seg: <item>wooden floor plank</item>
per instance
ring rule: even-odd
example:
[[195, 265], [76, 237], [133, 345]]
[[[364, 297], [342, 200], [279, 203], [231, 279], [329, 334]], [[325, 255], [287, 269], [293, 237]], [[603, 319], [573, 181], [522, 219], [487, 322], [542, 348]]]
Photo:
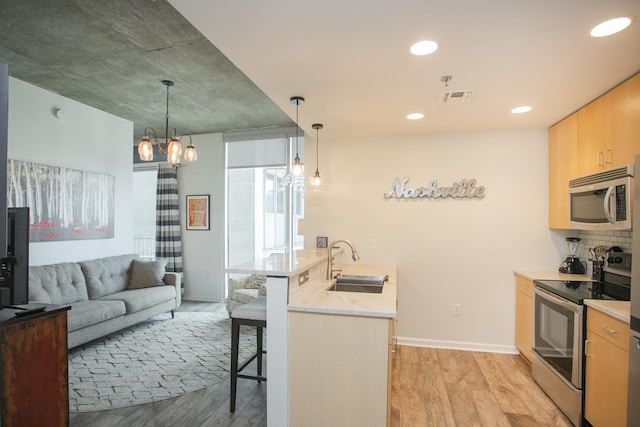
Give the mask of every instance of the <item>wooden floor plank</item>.
[[[532, 379], [529, 366], [518, 356], [497, 353], [492, 355], [515, 388], [520, 398], [528, 407], [528, 412], [535, 420], [539, 425], [564, 427], [572, 425], [569, 421], [555, 405], [537, 385]], [[516, 414], [518, 415], [527, 415], [526, 414]]]
[[476, 360], [484, 376], [491, 391], [494, 395], [504, 413], [509, 414], [515, 414], [530, 415], [528, 406], [523, 402], [519, 390], [513, 386], [512, 382], [507, 378], [504, 370], [500, 368], [492, 353], [479, 352], [474, 354]]

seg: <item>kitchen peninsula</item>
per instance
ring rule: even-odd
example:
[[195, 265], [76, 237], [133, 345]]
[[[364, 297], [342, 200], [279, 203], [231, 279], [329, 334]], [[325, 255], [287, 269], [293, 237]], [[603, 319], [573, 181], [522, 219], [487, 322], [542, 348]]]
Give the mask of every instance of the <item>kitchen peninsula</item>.
[[[311, 249], [282, 254], [273, 254], [269, 257], [225, 269], [229, 274], [254, 274], [267, 276], [267, 317], [268, 339], [267, 421], [269, 426], [305, 425], [304, 416], [326, 416], [357, 417], [360, 411], [376, 422], [361, 425], [386, 425], [388, 379], [394, 322], [396, 315], [396, 267], [368, 266], [360, 264], [345, 264], [343, 273], [366, 275], [388, 275], [381, 294], [329, 291], [332, 282], [325, 279], [328, 251]], [[345, 389], [345, 381], [335, 384], [335, 378], [349, 381], [352, 397], [359, 384], [367, 392], [358, 394], [355, 404], [364, 404], [360, 410], [347, 400], [342, 399], [342, 405], [349, 405], [348, 411], [342, 411], [339, 405], [326, 399], [341, 399], [340, 389]], [[341, 270], [342, 250], [333, 250], [334, 270]], [[350, 370], [350, 360], [357, 360], [358, 370]], [[325, 413], [314, 414], [309, 411], [312, 406]], [[357, 378], [344, 378], [345, 373]], [[316, 377], [322, 377], [322, 382], [316, 381]], [[371, 399], [377, 393], [379, 398]], [[369, 355], [363, 358], [363, 352]]]

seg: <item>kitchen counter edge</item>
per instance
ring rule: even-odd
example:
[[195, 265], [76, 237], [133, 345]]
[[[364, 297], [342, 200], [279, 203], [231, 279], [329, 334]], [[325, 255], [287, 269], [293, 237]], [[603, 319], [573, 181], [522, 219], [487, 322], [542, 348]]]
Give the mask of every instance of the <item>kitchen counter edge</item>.
[[584, 303], [588, 306], [619, 320], [630, 324], [630, 301], [598, 300], [585, 300]]
[[[259, 259], [246, 263], [232, 266], [225, 269], [225, 273], [238, 274], [247, 274], [264, 275], [274, 277], [288, 277], [295, 276], [321, 263], [326, 262], [328, 255], [326, 249], [306, 249], [283, 253], [275, 253], [265, 258]], [[340, 255], [344, 249], [335, 247], [333, 255]]]
[[558, 280], [573, 281], [577, 280], [582, 281], [594, 281], [591, 276], [587, 275], [579, 274], [571, 274], [561, 273], [558, 271], [541, 271], [543, 270], [536, 271], [518, 270], [514, 270], [514, 274], [521, 277], [531, 281], [538, 280]]

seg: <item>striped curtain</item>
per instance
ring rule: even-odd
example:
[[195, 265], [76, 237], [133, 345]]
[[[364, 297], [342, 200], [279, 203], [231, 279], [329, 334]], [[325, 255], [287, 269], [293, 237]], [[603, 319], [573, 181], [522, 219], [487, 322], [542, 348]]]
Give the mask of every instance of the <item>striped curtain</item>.
[[168, 262], [166, 267], [166, 271], [183, 273], [180, 219], [177, 170], [178, 169], [166, 163], [161, 163], [158, 168], [157, 185], [156, 210], [156, 258], [165, 258]]

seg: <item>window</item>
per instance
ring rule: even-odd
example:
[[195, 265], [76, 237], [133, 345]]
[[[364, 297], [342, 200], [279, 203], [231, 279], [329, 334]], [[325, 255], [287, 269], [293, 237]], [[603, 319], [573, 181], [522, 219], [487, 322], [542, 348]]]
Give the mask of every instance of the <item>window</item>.
[[265, 194], [265, 213], [275, 213], [276, 210], [275, 205], [276, 196], [275, 192], [276, 180], [274, 175], [268, 172], [265, 176], [265, 186], [264, 190]]
[[284, 252], [304, 246], [303, 236], [297, 236], [297, 219], [303, 217], [304, 192], [289, 184], [287, 173], [290, 161], [292, 140], [285, 131], [278, 131], [267, 137], [262, 133], [257, 139], [254, 135], [225, 135], [226, 147], [226, 206], [227, 256], [226, 265], [231, 266], [266, 257], [275, 252]]
[[156, 193], [157, 169], [143, 168], [145, 169], [134, 169], [133, 178], [133, 224], [134, 252], [142, 258], [155, 258], [155, 252], [156, 205]]

